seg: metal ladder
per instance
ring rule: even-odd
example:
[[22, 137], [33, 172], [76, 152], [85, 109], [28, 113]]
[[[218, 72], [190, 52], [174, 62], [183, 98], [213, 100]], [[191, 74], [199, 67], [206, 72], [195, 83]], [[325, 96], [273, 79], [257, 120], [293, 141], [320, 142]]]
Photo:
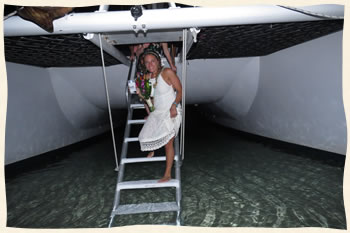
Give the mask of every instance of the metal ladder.
[[[144, 104], [135, 102], [133, 97], [134, 93], [130, 93], [128, 88], [126, 88], [127, 104], [128, 111], [121, 154], [120, 167], [117, 166], [118, 174], [113, 207], [110, 217], [109, 227], [111, 227], [115, 216], [120, 215], [145, 213], [162, 212], [177, 212], [176, 219], [176, 225], [180, 226], [180, 214], [181, 208], [180, 204], [181, 200], [181, 177], [180, 170], [181, 162], [179, 136], [180, 134], [175, 138], [174, 143], [175, 155], [174, 160], [175, 174], [175, 178], [167, 182], [159, 183], [155, 180], [146, 180], [124, 181], [123, 182], [125, 166], [128, 164], [135, 163], [166, 161], [166, 156], [155, 156], [151, 158], [144, 157], [130, 158], [127, 157], [128, 145], [133, 142], [138, 142], [138, 137], [130, 137], [130, 130], [132, 125], [139, 124], [144, 124], [145, 120], [143, 119], [133, 119], [133, 114], [135, 109], [145, 109]], [[120, 204], [121, 190], [140, 189], [149, 189], [151, 188], [175, 188], [176, 191], [175, 202], [148, 203], [136, 204]], [[128, 80], [130, 79], [132, 73], [131, 69], [136, 68], [136, 65], [131, 65], [130, 68]]]

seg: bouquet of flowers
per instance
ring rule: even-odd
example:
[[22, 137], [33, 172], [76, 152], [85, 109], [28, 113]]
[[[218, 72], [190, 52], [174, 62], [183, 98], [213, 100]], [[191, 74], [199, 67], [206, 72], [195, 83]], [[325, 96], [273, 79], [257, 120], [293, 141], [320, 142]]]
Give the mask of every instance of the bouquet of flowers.
[[136, 87], [140, 89], [140, 93], [145, 101], [146, 101], [147, 105], [148, 105], [151, 112], [154, 111], [154, 106], [151, 100], [152, 86], [152, 85], [149, 79], [145, 79], [144, 75], [139, 75], [135, 81], [136, 85]]

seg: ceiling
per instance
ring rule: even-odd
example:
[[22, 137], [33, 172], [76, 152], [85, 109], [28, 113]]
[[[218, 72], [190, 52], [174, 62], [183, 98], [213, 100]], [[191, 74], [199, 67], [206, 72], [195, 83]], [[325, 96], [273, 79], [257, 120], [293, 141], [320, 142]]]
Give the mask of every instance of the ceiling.
[[241, 57], [264, 56], [295, 45], [330, 34], [343, 29], [343, 20], [326, 20], [322, 21], [284, 23], [265, 24], [251, 25], [246, 25], [223, 27], [219, 27], [203, 28], [197, 37], [198, 41], [191, 49], [188, 54], [188, 59], [213, 58], [226, 58]]
[[[260, 56], [264, 56], [295, 45], [339, 31], [343, 29], [343, 20], [322, 20], [318, 21], [281, 23], [245, 25], [239, 25], [219, 27], [213, 27], [199, 28], [200, 32], [197, 36], [197, 43], [194, 43], [187, 56], [187, 59], [228, 58]], [[6, 61], [43, 67], [70, 67], [93, 66], [102, 66], [101, 61], [100, 48], [84, 38], [82, 34], [71, 34], [67, 35], [55, 35], [15, 37], [4, 37], [5, 49], [5, 57]], [[120, 62], [106, 53], [104, 53], [105, 66], [120, 64]], [[129, 55], [129, 49], [127, 45], [114, 45], [127, 56]], [[78, 12], [91, 11], [91, 8], [80, 8], [74, 10]], [[173, 44], [180, 50], [182, 46], [179, 42]], [[5, 6], [5, 14], [12, 9]]]

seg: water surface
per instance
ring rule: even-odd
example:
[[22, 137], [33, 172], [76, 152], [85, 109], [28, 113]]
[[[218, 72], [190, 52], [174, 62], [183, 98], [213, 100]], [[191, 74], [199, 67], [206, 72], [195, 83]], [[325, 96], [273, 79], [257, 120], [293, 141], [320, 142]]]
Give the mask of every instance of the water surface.
[[[346, 229], [346, 222], [343, 197], [344, 156], [271, 140], [234, 131], [205, 121], [190, 107], [186, 113], [186, 130], [185, 159], [182, 166], [182, 208], [181, 221], [183, 226], [226, 227], [317, 227]], [[117, 173], [114, 171], [115, 165], [111, 135], [108, 133], [79, 144], [30, 159], [6, 167], [7, 226], [26, 228], [107, 228], [113, 204]], [[160, 189], [123, 191], [121, 203], [131, 203], [173, 201], [175, 197], [175, 189]], [[175, 213], [153, 213], [116, 216], [112, 226], [121, 226], [139, 224], [175, 224]], [[126, 165], [125, 180], [146, 179], [158, 179], [163, 175], [164, 162]], [[119, 156], [124, 128], [116, 128]], [[130, 154], [139, 155], [138, 145], [129, 149]], [[160, 149], [156, 154], [163, 154]]]

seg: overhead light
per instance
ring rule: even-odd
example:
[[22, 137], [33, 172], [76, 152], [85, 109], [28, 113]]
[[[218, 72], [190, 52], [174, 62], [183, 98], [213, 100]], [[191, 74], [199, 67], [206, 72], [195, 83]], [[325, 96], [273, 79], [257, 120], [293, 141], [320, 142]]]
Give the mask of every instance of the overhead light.
[[142, 17], [143, 12], [142, 14], [142, 7], [139, 5], [135, 5], [137, 6], [133, 6], [130, 10], [131, 12], [131, 14], [134, 18], [136, 22], [137, 20], [141, 15]]

